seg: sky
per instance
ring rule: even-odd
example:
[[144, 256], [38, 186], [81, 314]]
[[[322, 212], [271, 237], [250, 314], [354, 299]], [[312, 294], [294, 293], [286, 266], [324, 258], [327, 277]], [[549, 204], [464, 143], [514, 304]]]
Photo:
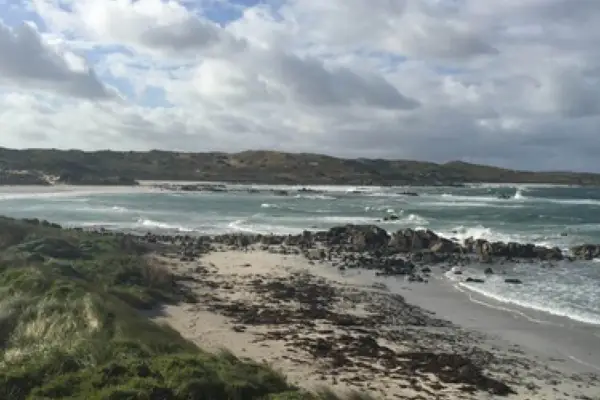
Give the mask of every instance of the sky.
[[231, 151], [254, 149], [325, 153], [337, 156], [426, 160], [440, 162], [460, 160], [522, 169], [600, 171], [600, 0], [76, 0], [0, 0], [0, 146], [16, 147], [136, 150]]

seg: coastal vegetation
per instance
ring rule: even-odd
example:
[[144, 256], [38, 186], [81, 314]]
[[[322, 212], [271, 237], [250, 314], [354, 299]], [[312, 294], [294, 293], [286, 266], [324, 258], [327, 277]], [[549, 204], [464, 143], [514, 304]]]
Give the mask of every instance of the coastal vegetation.
[[205, 352], [181, 337], [176, 331], [148, 320], [141, 311], [160, 312], [160, 304], [197, 301], [193, 295], [184, 289], [167, 269], [152, 262], [146, 255], [151, 249], [124, 235], [105, 235], [65, 229], [45, 221], [31, 220], [16, 220], [0, 217], [0, 398], [13, 400], [40, 399], [267, 399], [273, 400], [332, 399], [336, 397], [326, 391], [317, 395], [304, 392], [287, 383], [286, 378], [266, 365], [239, 359], [225, 350], [218, 354]]
[[61, 183], [88, 185], [133, 185], [138, 180], [174, 180], [280, 184], [419, 185], [456, 185], [481, 182], [496, 183], [546, 183], [551, 184], [600, 185], [600, 174], [567, 172], [533, 172], [512, 170], [457, 161], [442, 164], [405, 160], [363, 159], [345, 159], [316, 154], [267, 151], [246, 151], [238, 153], [223, 153], [219, 152], [199, 153], [170, 152], [166, 151], [132, 152], [105, 151], [87, 152], [76, 150], [32, 149], [20, 150], [0, 148], [0, 184], [38, 184]]

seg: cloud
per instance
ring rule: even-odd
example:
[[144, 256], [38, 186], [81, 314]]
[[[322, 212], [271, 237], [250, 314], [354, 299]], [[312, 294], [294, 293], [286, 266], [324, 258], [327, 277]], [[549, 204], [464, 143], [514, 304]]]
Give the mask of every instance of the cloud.
[[446, 9], [442, 7], [445, 2], [437, 2], [437, 7], [422, 1], [404, 0], [384, 0], [375, 2], [367, 0], [331, 0], [326, 2], [317, 0], [293, 0], [284, 6], [282, 12], [302, 27], [302, 35], [311, 40], [335, 46], [376, 50], [402, 54], [409, 57], [426, 58], [461, 58], [489, 54], [494, 54], [498, 51], [480, 36], [478, 31]]
[[[22, 21], [0, 30], [0, 52], [11, 56], [0, 58], [1, 83], [10, 89], [0, 93], [0, 145], [138, 149], [156, 148], [201, 151], [233, 151], [256, 148], [330, 153], [338, 156], [424, 159], [443, 162], [458, 159], [522, 168], [599, 170], [597, 128], [600, 123], [600, 3], [594, 0], [508, 0], [492, 2], [477, 0], [281, 0], [246, 6], [225, 0], [33, 0], [31, 9], [39, 20], [41, 34]], [[81, 102], [76, 99], [108, 97], [108, 87], [114, 87], [127, 99], [117, 102]]]
[[93, 69], [88, 68], [80, 58], [69, 52], [58, 52], [43, 41], [37, 31], [31, 25], [23, 23], [13, 30], [0, 22], [0, 75], [0, 85], [5, 85], [11, 87], [22, 87], [34, 90], [51, 90], [78, 97], [92, 99], [99, 99], [111, 97], [111, 93], [98, 79]]
[[123, 45], [155, 52], [160, 52], [170, 56], [196, 55], [203, 51], [224, 47], [243, 48], [245, 44], [228, 35], [215, 23], [192, 13], [180, 2], [173, 0], [164, 1], [160, 0], [80, 0], [73, 2], [68, 7], [59, 7], [51, 0], [35, 0], [34, 4], [38, 12], [57, 30], [74, 32], [100, 42]]

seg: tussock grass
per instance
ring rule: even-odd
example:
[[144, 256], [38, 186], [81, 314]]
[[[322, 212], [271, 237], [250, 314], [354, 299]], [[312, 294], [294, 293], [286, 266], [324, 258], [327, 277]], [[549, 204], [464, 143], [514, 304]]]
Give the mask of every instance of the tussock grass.
[[[283, 376], [266, 365], [240, 360], [226, 350], [216, 355], [204, 352], [183, 338], [171, 328], [158, 325], [142, 317], [138, 310], [152, 308], [159, 304], [194, 299], [177, 284], [168, 270], [149, 262], [141, 248], [122, 238], [67, 230], [39, 221], [19, 221], [0, 217], [0, 399], [20, 400], [33, 399], [208, 399], [240, 399], [300, 400], [337, 399], [333, 393], [325, 391], [315, 394], [305, 393], [288, 384]], [[360, 400], [365, 397], [351, 397]]]

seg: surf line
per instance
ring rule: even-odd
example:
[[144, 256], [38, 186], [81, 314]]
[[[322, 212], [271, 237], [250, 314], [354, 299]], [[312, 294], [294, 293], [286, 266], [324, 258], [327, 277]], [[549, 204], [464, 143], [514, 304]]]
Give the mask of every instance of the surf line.
[[530, 316], [520, 311], [505, 307], [492, 305], [492, 304], [474, 298], [472, 294], [460, 286], [460, 282], [452, 286], [458, 291], [467, 295], [470, 301], [476, 304], [484, 305], [483, 306], [517, 315], [522, 317], [526, 319], [531, 322], [537, 323], [543, 325], [550, 325], [562, 327], [566, 325], [556, 323], [549, 321], [537, 319]]

